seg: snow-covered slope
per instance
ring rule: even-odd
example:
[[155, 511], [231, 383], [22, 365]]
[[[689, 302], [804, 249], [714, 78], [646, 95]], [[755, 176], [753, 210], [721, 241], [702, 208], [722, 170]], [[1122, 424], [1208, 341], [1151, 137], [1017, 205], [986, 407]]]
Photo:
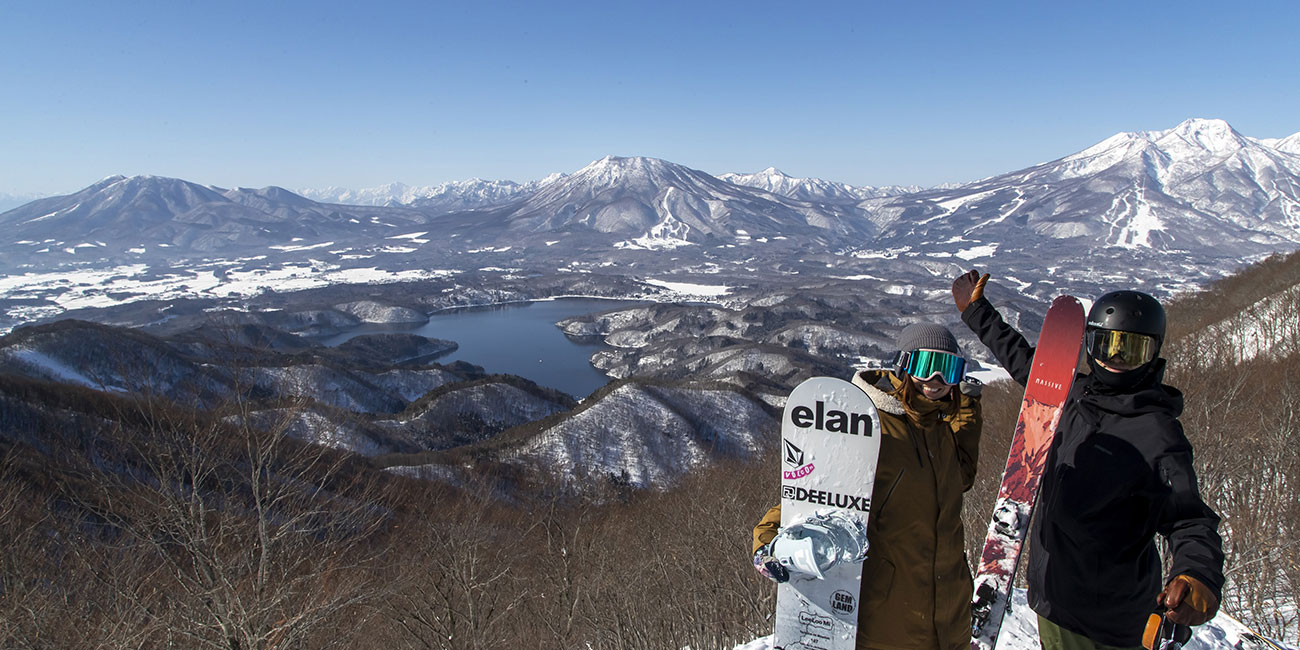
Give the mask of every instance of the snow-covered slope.
[[1300, 291], [1300, 284], [1259, 300], [1231, 317], [1192, 333], [1177, 343], [1181, 347], [1198, 350], [1198, 357], [1202, 362], [1212, 360], [1232, 365], [1262, 356], [1279, 359], [1300, 354]]
[[680, 244], [699, 243], [714, 237], [726, 241], [756, 237], [801, 235], [813, 239], [846, 235], [869, 236], [869, 225], [851, 210], [828, 208], [738, 186], [693, 169], [654, 158], [607, 156], [560, 180], [541, 188], [508, 215], [510, 230], [528, 233], [579, 229], [628, 236], [628, 243], [642, 237], [641, 244], [673, 242]]
[[[1187, 650], [1271, 650], [1274, 646], [1258, 640], [1254, 633], [1228, 614], [1221, 611], [1216, 617], [1206, 624], [1195, 629], [1193, 636], [1183, 647]], [[1028, 606], [1025, 591], [1017, 588], [1013, 594], [1013, 602], [1011, 611], [1003, 623], [1003, 629], [996, 646], [997, 650], [1037, 650], [1041, 648], [1037, 635], [1037, 617]], [[772, 650], [772, 636], [767, 636], [736, 646], [734, 650]], [[1298, 650], [1293, 646], [1275, 642], [1278, 648], [1285, 650]]]
[[1293, 136], [1274, 145], [1239, 134], [1222, 120], [1190, 119], [1169, 130], [1118, 134], [1080, 152], [1058, 160], [946, 190], [864, 202], [886, 240], [925, 241], [960, 240], [1002, 244], [1003, 251], [1021, 242], [1030, 247], [1052, 240], [1077, 242], [1076, 247], [1187, 252], [1216, 256], [1244, 257], [1300, 243], [1300, 156], [1290, 151]]
[[775, 421], [756, 401], [735, 390], [652, 386], [628, 382], [600, 398], [596, 404], [542, 430], [501, 456], [545, 468], [556, 475], [592, 479], [616, 477], [635, 487], [666, 488], [689, 471], [722, 457], [751, 458], [758, 455]]

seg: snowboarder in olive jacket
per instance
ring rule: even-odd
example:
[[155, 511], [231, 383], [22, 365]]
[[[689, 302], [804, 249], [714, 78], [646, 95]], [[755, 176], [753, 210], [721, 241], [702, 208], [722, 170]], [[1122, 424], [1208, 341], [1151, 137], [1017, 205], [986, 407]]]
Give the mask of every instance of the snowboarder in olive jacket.
[[[962, 509], [963, 494], [974, 482], [982, 420], [977, 382], [963, 381], [965, 363], [955, 338], [945, 327], [919, 322], [905, 328], [897, 341], [904, 358], [921, 359], [917, 351], [934, 351], [930, 358], [961, 359], [946, 377], [919, 363], [902, 363], [894, 370], [869, 370], [856, 373], [851, 382], [863, 389], [879, 410], [882, 437], [868, 528], [870, 547], [863, 569], [856, 648], [860, 650], [965, 650], [969, 645], [971, 578], [965, 555]], [[781, 508], [779, 504], [769, 510], [752, 532], [757, 569], [771, 579], [760, 562], [767, 544], [779, 533]]]
[[[1079, 375], [1074, 382], [1049, 453], [1029, 538], [1027, 578], [1030, 607], [1038, 614], [1043, 648], [1096, 645], [1139, 647], [1149, 615], [1166, 608], [1170, 619], [1182, 625], [1200, 625], [1216, 613], [1224, 581], [1222, 544], [1217, 528], [1220, 518], [1201, 500], [1192, 463], [1192, 451], [1178, 419], [1184, 405], [1181, 392], [1162, 383], [1165, 361], [1158, 356], [1165, 329], [1164, 310], [1152, 296], [1134, 291], [1118, 291], [1101, 296], [1090, 309], [1085, 331], [1086, 359], [1092, 373]], [[1022, 335], [1008, 324], [982, 294], [988, 277], [972, 270], [953, 281], [953, 297], [964, 321], [1019, 384], [1027, 382], [1034, 350]], [[1172, 561], [1169, 580], [1161, 581], [1161, 564], [1155, 541], [1157, 533], [1168, 540]]]

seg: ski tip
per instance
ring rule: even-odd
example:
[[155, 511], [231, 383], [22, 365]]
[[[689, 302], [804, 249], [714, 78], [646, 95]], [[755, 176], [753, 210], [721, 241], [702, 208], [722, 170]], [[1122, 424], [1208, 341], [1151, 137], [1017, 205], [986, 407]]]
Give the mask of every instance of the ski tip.
[[1070, 321], [1078, 321], [1081, 326], [1085, 316], [1085, 310], [1083, 304], [1078, 298], [1068, 295], [1061, 295], [1054, 299], [1049, 308], [1047, 314], [1048, 318], [1056, 318], [1067, 319]]

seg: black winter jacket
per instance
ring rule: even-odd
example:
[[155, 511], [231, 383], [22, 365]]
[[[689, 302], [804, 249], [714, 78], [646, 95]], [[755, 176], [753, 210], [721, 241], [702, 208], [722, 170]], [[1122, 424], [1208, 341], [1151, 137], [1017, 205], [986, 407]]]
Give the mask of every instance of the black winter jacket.
[[[1182, 393], [1162, 383], [1163, 361], [1138, 387], [1117, 393], [1090, 375], [1077, 375], [1047, 458], [1029, 538], [1027, 578], [1031, 608], [1052, 622], [1104, 645], [1139, 647], [1143, 630], [1163, 584], [1155, 534], [1166, 537], [1173, 557], [1170, 577], [1185, 573], [1203, 582], [1220, 598], [1224, 581], [1222, 543], [1217, 531], [1219, 517], [1201, 500], [1192, 463], [1192, 450], [1177, 419], [1183, 408]], [[1018, 383], [1027, 384], [1034, 351], [1020, 333], [1007, 324], [987, 300], [980, 298], [963, 311], [962, 318]]]

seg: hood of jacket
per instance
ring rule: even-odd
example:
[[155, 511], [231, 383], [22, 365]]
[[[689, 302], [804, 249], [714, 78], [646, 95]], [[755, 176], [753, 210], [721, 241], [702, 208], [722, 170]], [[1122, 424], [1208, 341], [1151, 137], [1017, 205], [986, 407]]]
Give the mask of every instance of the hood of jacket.
[[1117, 388], [1108, 384], [1093, 374], [1079, 376], [1076, 380], [1076, 396], [1101, 412], [1128, 417], [1152, 414], [1166, 414], [1175, 418], [1180, 416], [1184, 407], [1183, 394], [1177, 389], [1163, 384], [1164, 360], [1160, 359], [1157, 365], [1141, 383], [1131, 388]]

